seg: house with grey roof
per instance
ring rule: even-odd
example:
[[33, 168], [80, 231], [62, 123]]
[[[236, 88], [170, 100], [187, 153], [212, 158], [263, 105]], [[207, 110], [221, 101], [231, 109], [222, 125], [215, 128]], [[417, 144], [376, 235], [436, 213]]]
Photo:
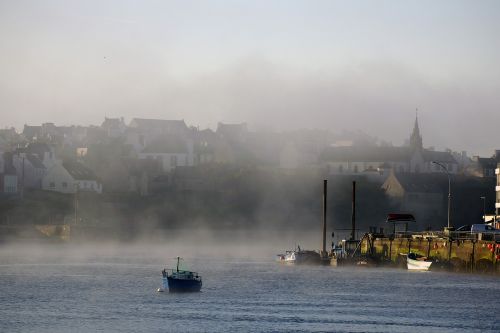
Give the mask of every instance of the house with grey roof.
[[138, 159], [155, 159], [159, 161], [162, 168], [163, 172], [169, 172], [178, 167], [187, 166], [194, 166], [194, 149], [193, 142], [174, 135], [164, 135], [163, 137], [159, 138], [146, 146], [138, 155]]
[[467, 173], [477, 177], [481, 177], [483, 178], [487, 177], [492, 178], [496, 177], [495, 170], [497, 168], [497, 164], [500, 163], [500, 150], [496, 150], [492, 157], [484, 157], [474, 156], [472, 159], [472, 163], [467, 170]]
[[25, 124], [23, 130], [22, 134], [26, 140], [32, 141], [36, 139], [41, 137], [42, 133], [42, 126], [33, 126]]
[[3, 128], [5, 129], [0, 129], [0, 152], [8, 151], [12, 149], [15, 145], [20, 143], [22, 140], [20, 136], [16, 131], [14, 128]]
[[9, 150], [10, 146], [10, 144], [7, 139], [1, 136], [0, 137], [0, 151], [5, 151]]
[[200, 129], [194, 129], [190, 137], [193, 141], [194, 165], [207, 164], [211, 163], [215, 161], [215, 151], [216, 143], [219, 139], [214, 131], [210, 129], [198, 130]]
[[16, 154], [35, 155], [43, 164], [47, 169], [57, 162], [55, 154], [55, 150], [54, 146], [45, 143], [37, 142], [32, 142], [25, 147], [16, 149]]
[[13, 162], [20, 185], [24, 188], [41, 189], [42, 187], [42, 180], [47, 168], [36, 154], [32, 154], [23, 152], [18, 152], [13, 155]]
[[244, 142], [246, 139], [247, 134], [248, 136], [248, 131], [247, 124], [245, 123], [230, 124], [226, 124], [219, 122], [217, 128], [216, 133], [222, 138], [231, 142]]
[[124, 134], [127, 127], [124, 122], [124, 118], [109, 118], [105, 117], [105, 119], [101, 126], [106, 132], [107, 136], [111, 138], [115, 138], [120, 137]]
[[397, 173], [391, 172], [389, 176], [381, 187], [385, 193], [397, 207], [400, 211], [412, 213], [417, 217], [418, 227], [423, 228], [436, 223], [443, 214], [444, 193], [447, 193], [448, 179], [445, 174], [435, 174]]
[[74, 193], [77, 191], [87, 192], [102, 193], [102, 184], [93, 172], [82, 164], [74, 161], [66, 161], [61, 163], [59, 162], [51, 166], [47, 171], [42, 180], [42, 189], [52, 191], [69, 194]]
[[0, 193], [7, 195], [14, 195], [18, 193], [18, 180], [17, 176], [16, 171], [13, 165], [13, 153], [9, 152], [4, 153], [0, 153]]
[[154, 119], [134, 118], [130, 121], [129, 127], [139, 130], [141, 132], [150, 134], [155, 135], [163, 135], [167, 134], [174, 135], [185, 135], [189, 130], [184, 120], [174, 120]]
[[136, 155], [142, 152], [145, 148], [166, 136], [173, 136], [186, 139], [190, 136], [191, 132], [184, 121], [185, 120], [171, 120], [155, 119], [133, 118], [125, 132], [125, 142], [133, 147]]

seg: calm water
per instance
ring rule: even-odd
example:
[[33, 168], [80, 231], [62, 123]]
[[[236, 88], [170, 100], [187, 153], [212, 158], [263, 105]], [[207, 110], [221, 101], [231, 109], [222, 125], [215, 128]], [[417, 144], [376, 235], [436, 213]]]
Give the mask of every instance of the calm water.
[[361, 332], [500, 332], [500, 281], [499, 277], [450, 274], [430, 272], [417, 273], [391, 269], [366, 269], [283, 266], [273, 262], [272, 256], [258, 260], [253, 259], [187, 258], [189, 266], [202, 274], [204, 285], [201, 293], [183, 295], [155, 292], [161, 284], [161, 270], [166, 260], [150, 258], [147, 254], [94, 256], [77, 259], [61, 254], [57, 257], [33, 258], [28, 255], [13, 256], [9, 253], [0, 253], [0, 332], [84, 332], [107, 331], [132, 332], [144, 331], [151, 332], [300, 332], [304, 331]]

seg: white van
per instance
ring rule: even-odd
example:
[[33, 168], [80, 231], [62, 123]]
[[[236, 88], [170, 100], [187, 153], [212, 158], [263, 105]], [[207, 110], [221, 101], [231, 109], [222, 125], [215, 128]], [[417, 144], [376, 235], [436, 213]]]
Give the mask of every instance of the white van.
[[473, 224], [471, 227], [471, 233], [491, 233], [500, 234], [500, 230], [493, 227], [489, 225], [485, 224]]

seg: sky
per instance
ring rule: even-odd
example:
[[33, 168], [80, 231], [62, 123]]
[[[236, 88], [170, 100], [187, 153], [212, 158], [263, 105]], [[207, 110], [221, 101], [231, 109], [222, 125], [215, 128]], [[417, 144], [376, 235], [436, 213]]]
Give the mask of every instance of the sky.
[[127, 122], [135, 117], [185, 120], [188, 125], [215, 129], [218, 122], [232, 123], [245, 122], [254, 130], [328, 129], [332, 131], [359, 130], [399, 146], [410, 136], [417, 109], [424, 146], [465, 150], [471, 155], [490, 156], [500, 144], [500, 1], [413, 1], [409, 0], [379, 1], [275, 1], [269, 0], [235, 1], [72, 0], [0, 1], [0, 128], [14, 126], [20, 131], [24, 124], [36, 125], [51, 121], [59, 125], [99, 125], [107, 117], [124, 117]]

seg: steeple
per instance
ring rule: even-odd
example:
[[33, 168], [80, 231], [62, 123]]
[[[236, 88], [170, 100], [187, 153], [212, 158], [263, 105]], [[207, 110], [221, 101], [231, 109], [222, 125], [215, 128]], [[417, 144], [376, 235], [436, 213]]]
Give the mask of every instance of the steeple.
[[422, 138], [419, 130], [418, 119], [418, 108], [416, 111], [416, 116], [413, 131], [410, 138], [410, 146], [412, 150], [421, 150], [423, 149]]

